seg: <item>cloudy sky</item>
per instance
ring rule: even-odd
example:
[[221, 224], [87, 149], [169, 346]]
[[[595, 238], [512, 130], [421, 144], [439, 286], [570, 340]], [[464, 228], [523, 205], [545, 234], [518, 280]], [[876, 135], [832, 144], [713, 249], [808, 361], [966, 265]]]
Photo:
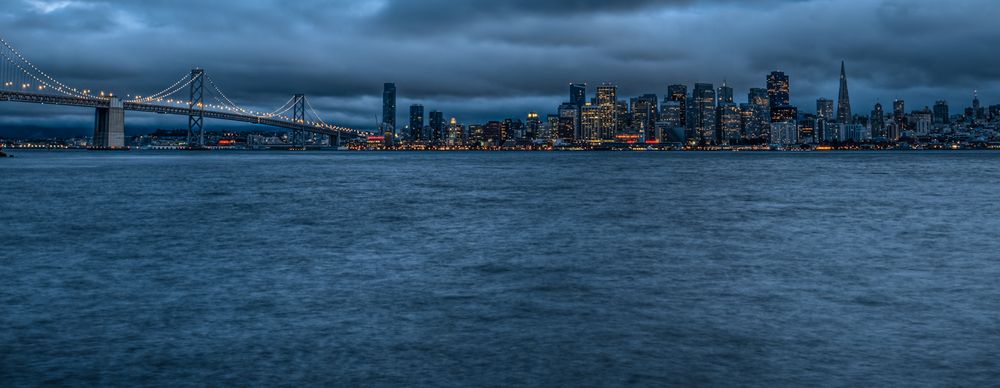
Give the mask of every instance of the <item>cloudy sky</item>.
[[[910, 109], [932, 104], [936, 99], [948, 99], [954, 112], [968, 105], [976, 89], [986, 105], [1000, 103], [999, 28], [995, 27], [1000, 11], [993, 0], [711, 0], [293, 0], [4, 0], [0, 15], [0, 34], [45, 71], [71, 86], [139, 95], [160, 91], [193, 67], [203, 67], [234, 101], [265, 110], [281, 105], [294, 92], [306, 93], [327, 121], [359, 128], [372, 128], [380, 111], [382, 82], [397, 82], [401, 123], [407, 106], [415, 101], [466, 123], [508, 117], [523, 118], [529, 110], [550, 113], [566, 98], [569, 82], [617, 83], [622, 98], [651, 92], [662, 96], [670, 83], [721, 82], [725, 79], [737, 90], [738, 102], [745, 101], [747, 88], [764, 86], [766, 73], [780, 68], [791, 76], [793, 104], [814, 112], [816, 97], [836, 98], [840, 59], [846, 60], [855, 112], [868, 112], [873, 104], [905, 97]], [[83, 109], [0, 103], [0, 136], [15, 133], [89, 133], [94, 113]], [[130, 132], [153, 128], [186, 128], [186, 118], [130, 113], [126, 116]], [[210, 128], [228, 124], [209, 121]]]

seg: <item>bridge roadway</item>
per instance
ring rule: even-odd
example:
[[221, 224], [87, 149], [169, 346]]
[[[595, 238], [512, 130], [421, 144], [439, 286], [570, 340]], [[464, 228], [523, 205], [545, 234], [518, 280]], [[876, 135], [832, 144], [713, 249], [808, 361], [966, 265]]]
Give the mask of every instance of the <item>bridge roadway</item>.
[[[142, 103], [123, 101], [123, 108], [127, 111], [133, 111], [188, 116], [201, 114], [207, 118], [250, 123], [295, 130], [299, 130], [323, 135], [336, 136], [342, 131], [335, 130], [308, 124], [298, 124], [285, 120], [209, 110], [202, 110]], [[8, 91], [0, 91], [0, 101], [6, 101], [93, 108], [100, 110], [112, 108], [111, 98], [88, 98], [64, 96], [57, 96], [31, 93]]]

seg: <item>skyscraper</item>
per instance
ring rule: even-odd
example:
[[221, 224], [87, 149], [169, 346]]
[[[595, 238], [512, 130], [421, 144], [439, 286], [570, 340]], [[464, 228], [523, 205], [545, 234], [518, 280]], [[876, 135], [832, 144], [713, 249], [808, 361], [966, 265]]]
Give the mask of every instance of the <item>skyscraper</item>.
[[768, 93], [770, 102], [770, 107], [773, 111], [776, 108], [790, 105], [790, 86], [789, 77], [784, 73], [779, 71], [775, 71], [768, 75], [767, 80]]
[[949, 115], [949, 107], [947, 101], [943, 100], [940, 100], [935, 103], [933, 110], [934, 118], [934, 124], [949, 124], [950, 120]]
[[617, 133], [618, 129], [617, 125], [619, 120], [618, 115], [617, 86], [606, 83], [598, 87], [596, 101], [600, 111], [600, 122], [599, 137], [603, 140], [612, 140]]
[[908, 124], [906, 118], [905, 107], [905, 103], [903, 99], [898, 99], [893, 102], [893, 119], [897, 127], [900, 132], [907, 130]]
[[422, 134], [424, 123], [424, 107], [419, 104], [414, 104], [410, 106], [410, 140], [415, 141], [422, 140]]
[[679, 126], [682, 127], [686, 127], [687, 123], [686, 117], [687, 107], [687, 86], [676, 84], [668, 86], [668, 93], [664, 100], [671, 101], [675, 101], [679, 103], [679, 108], [682, 113], [679, 118], [680, 119]]
[[770, 104], [771, 122], [776, 123], [797, 120], [797, 108], [790, 106], [790, 85], [789, 78], [785, 73], [778, 71], [774, 71], [768, 75], [767, 80], [769, 100]]
[[734, 144], [741, 138], [742, 120], [739, 108], [734, 101], [733, 88], [728, 86], [725, 81], [718, 89], [717, 94], [716, 125], [716, 141], [721, 144]]
[[834, 114], [833, 101], [825, 98], [819, 98], [816, 103], [817, 118], [813, 128], [816, 135], [816, 140], [820, 142], [825, 141], [832, 141], [838, 139], [839, 129], [834, 120]]
[[396, 85], [393, 83], [384, 83], [383, 100], [383, 113], [382, 117], [383, 131], [394, 133], [396, 126]]
[[701, 141], [713, 142], [716, 138], [715, 132], [716, 122], [716, 97], [714, 85], [706, 83], [696, 83], [693, 92], [693, 101], [694, 105], [693, 109], [694, 117], [693, 128], [695, 137]]
[[654, 94], [645, 94], [645, 95], [631, 99], [632, 124], [632, 128], [646, 135], [647, 139], [652, 138], [659, 111], [658, 102], [658, 97]]
[[749, 116], [745, 130], [747, 139], [763, 139], [767, 137], [769, 126], [771, 121], [770, 106], [768, 90], [763, 88], [751, 88], [748, 95], [748, 104], [750, 111]]
[[580, 108], [575, 103], [564, 103], [559, 106], [558, 110], [559, 120], [559, 124], [553, 135], [556, 138], [568, 141], [574, 141], [578, 136], [580, 112]]
[[429, 115], [429, 125], [431, 129], [430, 140], [435, 141], [441, 141], [447, 137], [446, 130], [446, 125], [444, 120], [443, 113], [438, 111], [431, 111]]
[[586, 96], [586, 92], [587, 84], [577, 84], [573, 83], [575, 84], [570, 84], [570, 96], [569, 103], [576, 105], [578, 109], [583, 107], [586, 103], [587, 99]]
[[842, 60], [840, 78], [840, 89], [838, 98], [837, 113], [837, 122], [840, 124], [853, 124], [853, 117], [851, 109], [845, 65], [844, 61]]
[[870, 124], [873, 138], [882, 137], [888, 138], [889, 134], [886, 129], [885, 116], [883, 107], [880, 103], [876, 103], [870, 117]]

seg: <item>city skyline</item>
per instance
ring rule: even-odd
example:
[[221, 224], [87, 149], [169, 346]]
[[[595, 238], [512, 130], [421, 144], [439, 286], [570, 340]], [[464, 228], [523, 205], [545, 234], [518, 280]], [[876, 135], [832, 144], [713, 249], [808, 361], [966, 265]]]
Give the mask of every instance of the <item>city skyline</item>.
[[[969, 104], [976, 89], [985, 105], [996, 104], [995, 70], [988, 66], [990, 50], [974, 48], [998, 34], [973, 22], [930, 36], [910, 24], [918, 21], [944, 23], [961, 11], [978, 10], [970, 16], [988, 18], [994, 13], [986, 2], [972, 1], [941, 7], [929, 2], [879, 2], [872, 4], [827, 1], [730, 3], [640, 2], [628, 6], [593, 2], [549, 3], [532, 7], [439, 2], [435, 16], [451, 28], [406, 29], [412, 23], [399, 16], [426, 2], [323, 2], [281, 8], [273, 2], [218, 3], [207, 6], [202, 15], [230, 28], [220, 32], [182, 19], [185, 2], [135, 4], [112, 2], [64, 1], [24, 1], [0, 13], [11, 29], [3, 33], [29, 56], [68, 82], [85, 85], [102, 82], [123, 87], [117, 93], [143, 93], [149, 90], [124, 90], [126, 85], [152, 90], [142, 76], [159, 79], [195, 65], [209, 68], [236, 100], [262, 106], [280, 103], [288, 89], [302, 89], [322, 112], [333, 112], [330, 120], [360, 128], [371, 128], [380, 115], [383, 82], [395, 82], [398, 87], [397, 123], [406, 123], [407, 107], [414, 103], [469, 124], [525, 115], [529, 112], [553, 113], [566, 100], [565, 85], [586, 82], [592, 90], [605, 81], [618, 85], [618, 97], [626, 99], [647, 94], [665, 95], [670, 84], [725, 83], [735, 90], [736, 103], [744, 102], [749, 89], [765, 87], [763, 76], [778, 68], [791, 77], [791, 105], [810, 113], [817, 98], [838, 99], [839, 61], [847, 60], [853, 114], [865, 115], [877, 101], [888, 107], [896, 98], [907, 100], [907, 110], [931, 107], [939, 100], [947, 100], [955, 113]], [[798, 15], [815, 19], [814, 27], [806, 30], [795, 17], [786, 26], [805, 36], [788, 37], [789, 44], [754, 45], [752, 50], [689, 39], [671, 39], [692, 22], [695, 15], [717, 15], [716, 21], [727, 26], [726, 36], [740, 36], [742, 41], [777, 37], [764, 19], [749, 27], [738, 14], [766, 17]], [[93, 118], [86, 111], [0, 105], [0, 130], [28, 127], [46, 133], [65, 127], [85, 134]], [[666, 26], [648, 33], [646, 50], [638, 50], [633, 42], [613, 44], [589, 30], [573, 34], [532, 33], [537, 23], [559, 14], [617, 38], [655, 21]], [[241, 27], [221, 17], [231, 11], [259, 22], [303, 19], [303, 32], [276, 26], [273, 34], [240, 36]], [[933, 55], [917, 60], [916, 54], [897, 52], [913, 42], [948, 44], [957, 53]], [[491, 14], [526, 26], [520, 37], [507, 33], [485, 38], [483, 29], [496, 27]], [[182, 127], [183, 122], [159, 117], [129, 118], [129, 128], [141, 129]], [[813, 30], [829, 32], [834, 24], [839, 35], [820, 44], [802, 42]], [[884, 30], [877, 42], [863, 42], [854, 23]], [[412, 55], [400, 61], [400, 53], [417, 52], [429, 44], [441, 44], [440, 55]], [[203, 36], [201, 44], [182, 46], [168, 37], [175, 34]], [[253, 57], [260, 48], [276, 54], [301, 51], [305, 54]], [[334, 27], [322, 20], [333, 13], [346, 22]], [[335, 60], [325, 52], [350, 51], [357, 54]], [[541, 59], [572, 51], [562, 62]], [[862, 15], [845, 25], [841, 17]], [[365, 38], [345, 42], [338, 35]], [[432, 13], [422, 10], [411, 14], [418, 18]], [[285, 48], [292, 42], [308, 49]], [[961, 50], [961, 44], [973, 44], [972, 50]]]

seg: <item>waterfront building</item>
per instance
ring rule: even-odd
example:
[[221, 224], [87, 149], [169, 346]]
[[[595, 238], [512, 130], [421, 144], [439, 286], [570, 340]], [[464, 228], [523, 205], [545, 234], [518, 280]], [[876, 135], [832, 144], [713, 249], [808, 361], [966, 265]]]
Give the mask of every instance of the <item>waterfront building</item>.
[[382, 124], [384, 133], [390, 136], [395, 133], [396, 125], [396, 87], [395, 83], [384, 83], [383, 98]]
[[446, 128], [443, 113], [439, 111], [431, 111], [429, 115], [429, 119], [430, 135], [428, 139], [435, 142], [439, 142], [447, 138]]
[[839, 139], [839, 131], [835, 121], [834, 114], [833, 101], [825, 98], [819, 98], [816, 103], [816, 110], [817, 114], [815, 120], [814, 127], [814, 131], [816, 135], [816, 140], [820, 142], [825, 141], [835, 141]]
[[424, 125], [424, 107], [419, 104], [414, 104], [410, 106], [410, 123], [409, 127], [410, 131], [410, 140], [415, 141], [419, 141], [423, 139], [422, 133]]
[[751, 88], [748, 95], [748, 104], [750, 111], [745, 130], [747, 138], [752, 139], [766, 139], [771, 121], [770, 106], [770, 101], [767, 89], [761, 88]]
[[619, 104], [617, 98], [617, 86], [606, 83], [597, 88], [596, 102], [600, 111], [598, 136], [600, 140], [613, 140], [618, 131], [619, 117]]
[[580, 139], [586, 141], [593, 142], [602, 140], [601, 125], [601, 107], [587, 103], [581, 110], [581, 130]]
[[784, 146], [798, 144], [798, 127], [795, 121], [787, 121], [783, 122], [771, 123], [770, 136], [770, 144]]
[[790, 86], [789, 77], [784, 73], [780, 71], [774, 71], [767, 76], [767, 84], [769, 100], [769, 107], [773, 110], [779, 107], [790, 106]]
[[536, 112], [529, 112], [526, 121], [525, 125], [526, 127], [527, 137], [533, 139], [539, 139], [541, 133], [542, 123], [539, 114]]
[[686, 85], [675, 84], [668, 86], [668, 93], [665, 97], [666, 102], [672, 101], [678, 103], [681, 112], [684, 112], [679, 116], [680, 122], [680, 127], [686, 127], [687, 125], [686, 115], [687, 109], [687, 102], [688, 94]]
[[935, 104], [933, 108], [933, 123], [937, 125], [945, 125], [950, 123], [949, 110], [950, 110], [947, 101], [943, 100], [938, 100]]
[[654, 94], [645, 94], [645, 95], [631, 99], [631, 127], [640, 134], [644, 135], [645, 139], [650, 139], [655, 137], [655, 125], [658, 119], [659, 114], [658, 103], [658, 97]]
[[883, 107], [880, 103], [876, 103], [870, 115], [870, 125], [873, 138], [884, 138], [888, 139], [890, 137], [886, 127], [885, 113]]
[[578, 109], [583, 107], [587, 101], [586, 93], [587, 85], [585, 84], [578, 84], [574, 83], [570, 85], [570, 96], [569, 103], [575, 105]]
[[900, 132], [907, 131], [907, 117], [905, 111], [905, 103], [903, 99], [898, 99], [893, 102], [893, 119], [897, 125]]
[[842, 60], [840, 78], [840, 89], [838, 97], [837, 114], [837, 122], [841, 124], [853, 124], [853, 116], [851, 108], [845, 64]]
[[694, 115], [691, 122], [696, 140], [704, 142], [714, 142], [716, 138], [715, 134], [716, 120], [716, 98], [714, 85], [706, 83], [696, 83], [693, 92], [693, 105]]
[[558, 115], [560, 120], [555, 133], [555, 137], [568, 142], [572, 142], [577, 139], [580, 128], [579, 122], [580, 118], [580, 109], [575, 103], [564, 103], [559, 106], [558, 111]]

